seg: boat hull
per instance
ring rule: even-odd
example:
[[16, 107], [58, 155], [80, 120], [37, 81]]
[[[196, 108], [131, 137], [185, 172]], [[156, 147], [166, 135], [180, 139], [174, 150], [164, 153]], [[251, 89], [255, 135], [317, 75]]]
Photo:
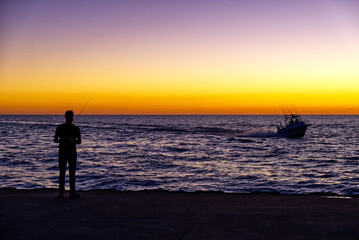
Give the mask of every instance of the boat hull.
[[301, 126], [290, 128], [289, 127], [283, 128], [278, 130], [277, 134], [282, 137], [293, 138], [300, 138], [304, 136], [306, 132], [308, 125], [303, 125], [305, 126]]

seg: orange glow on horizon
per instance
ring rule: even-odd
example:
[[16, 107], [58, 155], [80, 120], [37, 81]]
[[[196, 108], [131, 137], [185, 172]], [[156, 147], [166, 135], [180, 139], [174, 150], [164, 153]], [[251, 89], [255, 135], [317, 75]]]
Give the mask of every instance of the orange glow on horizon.
[[309, 94], [293, 93], [283, 100], [282, 94], [266, 93], [256, 93], [221, 95], [153, 95], [140, 96], [136, 95], [114, 94], [91, 94], [92, 98], [87, 98], [87, 94], [74, 94], [70, 93], [61, 95], [57, 94], [23, 94], [20, 99], [16, 94], [1, 95], [0, 100], [1, 114], [49, 114], [62, 115], [65, 110], [72, 109], [76, 112], [79, 112], [85, 103], [90, 100], [89, 104], [86, 108], [83, 114], [88, 115], [279, 115], [283, 114], [281, 107], [284, 105], [295, 106], [299, 114], [308, 115], [352, 115], [359, 114], [359, 101], [353, 102], [353, 99], [359, 99], [359, 94], [354, 92], [341, 94], [336, 93], [328, 94]]

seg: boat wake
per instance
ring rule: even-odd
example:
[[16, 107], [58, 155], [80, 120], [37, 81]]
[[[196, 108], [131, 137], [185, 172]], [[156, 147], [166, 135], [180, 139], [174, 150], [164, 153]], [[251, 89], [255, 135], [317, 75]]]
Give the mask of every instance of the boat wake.
[[242, 137], [267, 137], [265, 138], [274, 137], [278, 137], [278, 134], [274, 131], [269, 129], [263, 128], [259, 128], [261, 129], [256, 129], [250, 130], [245, 132], [240, 135]]

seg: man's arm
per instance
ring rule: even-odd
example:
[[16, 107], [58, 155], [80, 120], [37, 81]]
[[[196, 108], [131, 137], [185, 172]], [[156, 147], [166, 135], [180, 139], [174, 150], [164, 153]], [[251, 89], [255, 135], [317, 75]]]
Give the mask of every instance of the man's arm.
[[76, 144], [81, 144], [81, 135], [79, 127], [77, 127], [77, 133], [76, 140]]
[[59, 131], [57, 126], [55, 133], [54, 140], [55, 143], [59, 143]]

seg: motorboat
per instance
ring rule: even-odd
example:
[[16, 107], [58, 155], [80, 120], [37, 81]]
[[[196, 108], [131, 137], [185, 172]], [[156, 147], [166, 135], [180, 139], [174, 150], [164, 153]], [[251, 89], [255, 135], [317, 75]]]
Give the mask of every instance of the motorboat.
[[295, 138], [300, 138], [304, 136], [306, 132], [307, 127], [311, 125], [306, 123], [301, 119], [302, 118], [294, 113], [288, 116], [285, 116], [285, 126], [281, 126], [283, 125], [281, 124], [278, 126], [277, 131], [278, 136], [282, 137]]

